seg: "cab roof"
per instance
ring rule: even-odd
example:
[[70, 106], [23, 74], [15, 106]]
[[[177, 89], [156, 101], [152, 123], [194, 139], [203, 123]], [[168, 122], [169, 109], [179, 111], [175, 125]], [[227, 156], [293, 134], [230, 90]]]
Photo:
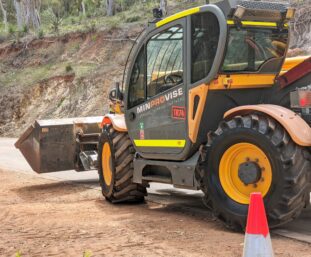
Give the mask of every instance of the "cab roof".
[[[251, 21], [274, 22], [278, 22], [282, 20], [286, 14], [288, 10], [288, 5], [283, 3], [267, 2], [255, 1], [255, 2], [239, 0], [225, 0], [212, 4], [219, 7], [224, 14], [227, 19], [233, 18], [235, 11], [238, 7], [243, 9], [243, 20]], [[181, 18], [189, 16], [197, 13], [204, 12], [208, 11], [209, 5], [205, 5], [197, 7], [191, 8], [177, 13], [155, 22], [156, 27], [160, 27]]]

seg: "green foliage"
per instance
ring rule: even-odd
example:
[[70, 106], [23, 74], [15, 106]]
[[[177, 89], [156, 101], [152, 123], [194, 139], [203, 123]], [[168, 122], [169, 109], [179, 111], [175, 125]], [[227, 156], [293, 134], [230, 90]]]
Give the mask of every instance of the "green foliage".
[[126, 18], [126, 22], [130, 23], [139, 21], [141, 18], [141, 17], [137, 15], [138, 16], [131, 16]]
[[[60, 62], [57, 60], [51, 60], [48, 64], [44, 64], [37, 66], [27, 67], [23, 69], [11, 69], [1, 75], [0, 80], [0, 85], [4, 87], [13, 87], [19, 85], [22, 87], [27, 87], [35, 84], [43, 80], [51, 78], [66, 73], [66, 66], [68, 66], [68, 62]], [[84, 77], [95, 71], [98, 65], [94, 63], [75, 63], [74, 68], [75, 77], [76, 79]]]
[[69, 73], [73, 71], [73, 69], [71, 65], [69, 64], [68, 64], [65, 69], [66, 69], [66, 72]]
[[96, 30], [96, 22], [92, 20], [92, 21], [85, 22], [85, 27], [86, 31], [91, 32], [95, 32]]
[[121, 23], [121, 19], [115, 18], [114, 17], [110, 19], [107, 23], [107, 24], [110, 30], [111, 29], [115, 29], [119, 27]]
[[23, 25], [22, 30], [22, 32], [26, 34], [26, 32], [27, 34], [29, 30], [27, 25]]
[[15, 255], [15, 257], [22, 257], [21, 252], [19, 250]]
[[57, 106], [57, 108], [61, 107], [66, 98], [67, 97], [62, 97]]
[[44, 33], [43, 29], [40, 29], [38, 32], [38, 38], [40, 39], [44, 38]]
[[[33, 33], [39, 38], [46, 36], [64, 34], [76, 31], [87, 31], [94, 32], [98, 29], [104, 28], [108, 28], [112, 29], [120, 27], [123, 23], [131, 23], [135, 22], [144, 23], [148, 20], [153, 19], [152, 13], [152, 9], [159, 6], [160, 0], [115, 0], [116, 15], [112, 17], [106, 17], [106, 0], [41, 0], [40, 16], [41, 20], [41, 25], [40, 29], [34, 32], [29, 30], [25, 25], [22, 29], [17, 29], [16, 20], [16, 11], [12, 0], [7, 0], [6, 2], [9, 23], [8, 38], [18, 40], [26, 34]], [[203, 0], [188, 1], [182, 0], [169, 0], [168, 3], [170, 12], [169, 14], [188, 8], [192, 6], [204, 4], [207, 1]], [[0, 33], [4, 31], [4, 27], [0, 20]], [[85, 16], [83, 13], [82, 2], [84, 3], [85, 9]]]
[[93, 34], [91, 37], [91, 39], [94, 43], [96, 41], [98, 36], [96, 35], [98, 34]]
[[13, 35], [15, 33], [16, 29], [14, 25], [10, 24], [9, 26], [9, 30], [8, 31], [10, 35]]
[[87, 250], [87, 252], [86, 250], [83, 254], [83, 257], [92, 257], [92, 252]]
[[62, 23], [62, 19], [60, 15], [56, 10], [56, 12], [51, 8], [44, 10], [41, 16], [42, 23], [46, 25], [51, 29], [53, 33], [59, 34], [60, 27]]

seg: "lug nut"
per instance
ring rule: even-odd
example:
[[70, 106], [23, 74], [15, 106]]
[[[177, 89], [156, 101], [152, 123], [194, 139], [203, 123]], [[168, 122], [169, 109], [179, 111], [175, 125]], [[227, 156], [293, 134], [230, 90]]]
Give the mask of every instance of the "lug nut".
[[262, 182], [264, 182], [264, 178], [262, 176], [261, 181]]
[[262, 167], [261, 170], [264, 171], [265, 171], [265, 167]]
[[253, 184], [253, 187], [256, 188], [257, 188], [257, 184]]
[[248, 163], [250, 160], [250, 158], [247, 157], [246, 160]]
[[255, 162], [258, 163], [259, 161], [258, 157], [257, 159], [256, 157]]

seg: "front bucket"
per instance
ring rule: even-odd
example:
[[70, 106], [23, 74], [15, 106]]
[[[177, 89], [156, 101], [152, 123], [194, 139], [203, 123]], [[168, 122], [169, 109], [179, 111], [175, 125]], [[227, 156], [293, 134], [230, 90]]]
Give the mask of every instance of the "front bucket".
[[100, 125], [103, 117], [88, 117], [84, 118], [61, 119], [57, 120], [37, 120], [33, 125], [28, 128], [15, 144], [15, 147], [20, 150], [31, 167], [35, 172], [40, 173], [56, 172], [58, 171], [71, 170], [75, 168], [75, 161], [77, 148], [76, 147], [76, 134], [99, 133], [101, 132]]

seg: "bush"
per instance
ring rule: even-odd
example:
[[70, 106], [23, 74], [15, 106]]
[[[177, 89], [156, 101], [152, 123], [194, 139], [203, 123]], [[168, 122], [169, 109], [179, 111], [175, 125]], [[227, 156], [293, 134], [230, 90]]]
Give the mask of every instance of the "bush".
[[27, 25], [23, 25], [22, 32], [24, 33], [28, 33], [29, 30]]
[[92, 33], [96, 32], [96, 22], [94, 21], [85, 21], [84, 26], [85, 26], [85, 30], [89, 32], [94, 32]]
[[115, 17], [110, 18], [107, 22], [108, 27], [111, 29], [115, 29], [119, 27], [122, 21], [118, 16], [113, 16]]
[[137, 15], [138, 16], [131, 16], [127, 18], [126, 17], [126, 22], [130, 23], [138, 21], [142, 18], [141, 17]]
[[42, 12], [41, 19], [43, 23], [49, 25], [53, 32], [58, 34], [59, 32], [59, 27], [60, 27], [62, 23], [62, 18], [58, 15], [60, 14], [55, 14], [51, 8], [48, 9]]
[[92, 256], [92, 252], [88, 251], [86, 251], [83, 253], [83, 257], [91, 257]]
[[94, 43], [97, 39], [97, 34], [93, 34], [91, 37], [91, 39]]
[[16, 31], [14, 26], [10, 24], [9, 26], [9, 30], [8, 31], [10, 35], [13, 35], [15, 32]]
[[38, 38], [40, 39], [44, 38], [44, 32], [41, 28], [38, 32]]
[[69, 64], [68, 64], [65, 69], [66, 69], [66, 72], [69, 73], [73, 71], [73, 69], [71, 65]]

